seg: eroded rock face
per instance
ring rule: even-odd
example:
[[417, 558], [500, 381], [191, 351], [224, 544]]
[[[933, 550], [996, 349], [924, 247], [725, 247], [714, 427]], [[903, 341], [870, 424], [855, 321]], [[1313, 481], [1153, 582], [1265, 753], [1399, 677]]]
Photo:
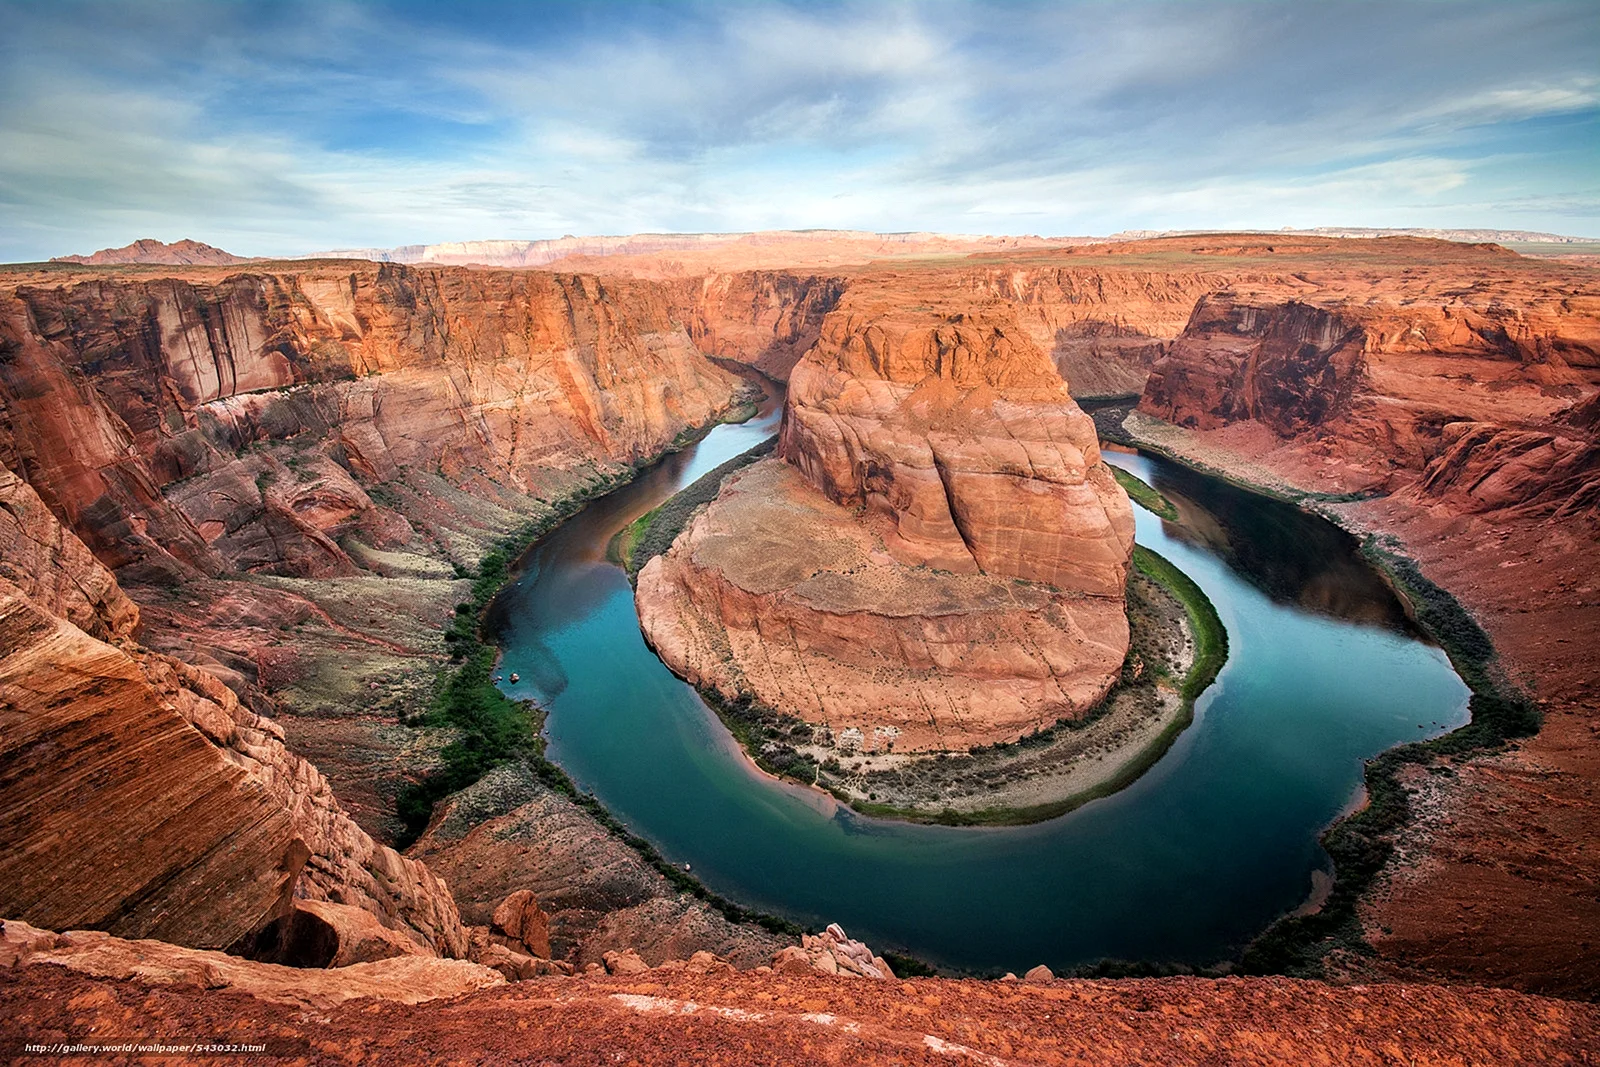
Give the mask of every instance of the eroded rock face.
[[314, 577], [353, 573], [357, 566], [336, 542], [357, 531], [370, 541], [409, 542], [415, 531], [368, 496], [364, 487], [427, 471], [485, 495], [544, 495], [609, 466], [654, 456], [686, 427], [705, 423], [729, 402], [738, 380], [707, 362], [673, 319], [668, 292], [658, 285], [567, 275], [371, 267], [345, 272], [325, 268], [300, 274], [242, 273], [215, 280], [97, 280], [55, 289], [21, 287], [0, 299], [0, 398], [6, 406], [0, 453], [113, 569], [135, 566], [178, 578], [233, 569]]
[[114, 577], [74, 535], [62, 528], [31, 487], [7, 469], [0, 468], [0, 578], [9, 582], [44, 611], [63, 618], [92, 637], [118, 644], [130, 637], [139, 620], [138, 609], [117, 584]]
[[706, 353], [744, 363], [779, 381], [786, 381], [795, 364], [815, 344], [826, 316], [838, 303], [848, 282], [842, 276], [810, 275], [789, 272], [753, 271], [727, 274], [712, 274], [683, 286], [689, 333], [698, 347]]
[[1196, 306], [1185, 331], [1152, 374], [1141, 405], [1144, 410], [1189, 428], [1208, 429], [1243, 419], [1256, 419], [1285, 437], [1325, 423], [1348, 410], [1364, 365], [1368, 337], [1362, 326], [1339, 313], [1294, 301], [1278, 304], [1249, 304], [1218, 297], [1205, 297]]
[[893, 290], [857, 299], [854, 292], [827, 322], [821, 342], [793, 374], [778, 453], [832, 500], [846, 507], [861, 507], [881, 525], [887, 551], [904, 564], [1041, 581], [1071, 591], [1121, 598], [1133, 535], [1131, 505], [1100, 459], [1094, 426], [1071, 399], [1065, 384], [1004, 307], [978, 307], [935, 314], [902, 309]]
[[1100, 459], [1093, 423], [1074, 405], [1061, 378], [1003, 305], [958, 302], [937, 312], [911, 305], [895, 289], [857, 285], [826, 319], [819, 342], [792, 373], [778, 455], [729, 477], [718, 499], [691, 522], [670, 551], [641, 570], [636, 597], [644, 632], [665, 662], [684, 677], [733, 698], [746, 695], [873, 749], [944, 750], [1015, 739], [1043, 725], [1082, 714], [1102, 697], [1120, 669], [1129, 642], [1123, 597], [1133, 533], [1132, 507]]
[[26, 536], [0, 540], [0, 575], [0, 590], [0, 832], [9, 845], [0, 859], [0, 911], [54, 928], [93, 926], [118, 934], [220, 948], [240, 942], [289, 912], [292, 898], [334, 901], [362, 908], [418, 952], [460, 956], [466, 941], [448, 888], [421, 865], [377, 844], [343, 812], [322, 774], [284, 747], [281, 727], [249, 710], [218, 678], [184, 662], [142, 649], [131, 636], [139, 614], [101, 564], [19, 481], [0, 479], [0, 522], [22, 522]]
[[1341, 488], [1415, 492], [1421, 499], [1472, 514], [1529, 507], [1552, 512], [1583, 496], [1593, 476], [1592, 428], [1580, 407], [1600, 385], [1600, 301], [1560, 274], [1544, 277], [1483, 251], [1472, 265], [1425, 266], [1386, 275], [1317, 279], [1298, 294], [1244, 287], [1200, 300], [1185, 331], [1151, 373], [1139, 410], [1184, 427], [1206, 431], [1247, 424], [1271, 430], [1271, 446], [1289, 448], [1318, 477], [1339, 479]]
[[1044, 724], [1080, 714], [1098, 700], [1122, 666], [1129, 636], [1121, 597], [1087, 595], [989, 574], [944, 574], [896, 561], [873, 526], [823, 496], [797, 471], [779, 459], [766, 459], [728, 478], [718, 499], [694, 520], [668, 553], [651, 561], [639, 574], [636, 601], [643, 630], [663, 660], [686, 679], [734, 699], [742, 694], [828, 728], [843, 746], [904, 751], [953, 750], [1014, 739]]

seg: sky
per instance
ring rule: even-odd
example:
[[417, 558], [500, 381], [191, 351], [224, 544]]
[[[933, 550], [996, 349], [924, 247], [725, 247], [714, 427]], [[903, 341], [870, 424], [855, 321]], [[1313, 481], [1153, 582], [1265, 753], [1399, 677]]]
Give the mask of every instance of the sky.
[[196, 238], [247, 256], [487, 238], [816, 228], [1085, 236], [1129, 230], [1346, 226], [1523, 228], [1600, 237], [1600, 1], [1572, 2], [1052, 2], [528, 2], [0, 1], [0, 261], [29, 261], [151, 238]]

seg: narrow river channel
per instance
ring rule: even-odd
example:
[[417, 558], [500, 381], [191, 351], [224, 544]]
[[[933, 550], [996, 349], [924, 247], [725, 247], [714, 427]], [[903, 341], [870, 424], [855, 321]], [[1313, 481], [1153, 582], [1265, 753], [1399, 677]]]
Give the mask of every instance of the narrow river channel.
[[909, 951], [936, 964], [981, 971], [1020, 970], [1042, 962], [1058, 970], [1105, 957], [1211, 963], [1228, 957], [1277, 915], [1304, 900], [1325, 860], [1317, 835], [1353, 798], [1365, 759], [1399, 742], [1433, 736], [1465, 721], [1468, 692], [1441, 652], [1413, 636], [1392, 593], [1360, 559], [1353, 540], [1328, 522], [1166, 461], [1138, 455], [1107, 455], [1178, 503], [1186, 522], [1171, 526], [1137, 507], [1137, 539], [1177, 564], [1207, 592], [1228, 629], [1232, 654], [1219, 679], [1198, 701], [1194, 723], [1155, 767], [1130, 788], [1050, 822], [1019, 828], [948, 828], [866, 819], [813, 792], [756, 773], [695, 692], [664, 667], [642, 640], [624, 572], [604, 557], [614, 532], [715, 466], [775, 433], [779, 412], [773, 400], [749, 424], [724, 426], [578, 514], [537, 546], [489, 614], [514, 696], [538, 699], [548, 707], [549, 755], [631, 827], [727, 898], [811, 924], [834, 922], [878, 948]]

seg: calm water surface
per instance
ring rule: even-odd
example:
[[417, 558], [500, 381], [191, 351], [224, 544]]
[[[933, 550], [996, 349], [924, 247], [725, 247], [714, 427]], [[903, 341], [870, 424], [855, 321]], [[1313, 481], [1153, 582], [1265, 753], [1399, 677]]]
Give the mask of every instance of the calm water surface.
[[603, 554], [613, 532], [713, 467], [776, 432], [776, 402], [746, 425], [724, 427], [576, 516], [534, 549], [491, 613], [514, 696], [536, 698], [548, 706], [549, 755], [631, 827], [724, 896], [810, 924], [835, 921], [876, 947], [909, 950], [934, 963], [963, 968], [1020, 970], [1042, 962], [1058, 970], [1104, 957], [1209, 963], [1224, 959], [1278, 915], [1307, 897], [1313, 871], [1326, 865], [1317, 834], [1353, 798], [1364, 759], [1398, 742], [1432, 736], [1465, 721], [1468, 692], [1440, 651], [1416, 640], [1388, 588], [1360, 561], [1351, 538], [1323, 520], [1164, 461], [1135, 455], [1106, 456], [1166, 492], [1186, 516], [1184, 526], [1167, 525], [1137, 507], [1137, 540], [1172, 560], [1208, 593], [1228, 629], [1232, 654], [1218, 681], [1198, 702], [1196, 720], [1157, 766], [1128, 789], [1051, 822], [1020, 828], [950, 828], [868, 820], [811, 791], [759, 776], [694, 691], [663, 667], [641, 638], [627, 579]]

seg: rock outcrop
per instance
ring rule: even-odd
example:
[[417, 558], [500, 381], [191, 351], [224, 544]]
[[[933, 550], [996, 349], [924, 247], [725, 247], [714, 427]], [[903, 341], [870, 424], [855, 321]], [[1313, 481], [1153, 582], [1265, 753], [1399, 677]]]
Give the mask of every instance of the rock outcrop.
[[81, 934], [42, 934], [53, 942], [14, 967], [0, 966], [0, 1041], [105, 1044], [131, 1034], [147, 1043], [188, 1044], [200, 1037], [220, 1044], [265, 1045], [269, 1054], [332, 1063], [430, 1064], [444, 1062], [593, 1061], [611, 1056], [653, 1067], [699, 1062], [730, 1064], [1024, 1064], [1061, 1062], [1106, 1067], [1136, 1063], [1231, 1063], [1244, 1067], [1411, 1063], [1580, 1064], [1600, 1038], [1600, 1010], [1591, 1004], [1481, 988], [1390, 983], [1337, 986], [1282, 978], [1063, 980], [1023, 983], [936, 979], [866, 981], [819, 974], [730, 973], [712, 960], [638, 973], [545, 979], [507, 986], [497, 973], [459, 961], [399, 959], [326, 971], [296, 971], [204, 953], [161, 955], [147, 942], [80, 943]]
[[[555, 960], [581, 966], [600, 963], [607, 953], [632, 949], [651, 965], [705, 951], [746, 968], [765, 963], [787, 940], [756, 925], [733, 923], [704, 902], [679, 894], [661, 873], [647, 864], [633, 849], [597, 825], [574, 801], [550, 788], [525, 766], [508, 764], [442, 803], [430, 828], [409, 852], [449, 883], [464, 918], [487, 944], [498, 939], [519, 954], [538, 947]], [[505, 932], [514, 924], [520, 906], [521, 928], [515, 939], [491, 929], [497, 922]]]
[[1132, 544], [1132, 508], [1100, 458], [1093, 423], [1071, 399], [1065, 384], [1004, 307], [949, 308], [938, 313], [907, 310], [893, 288], [861, 298], [854, 292], [828, 320], [822, 340], [792, 376], [778, 452], [831, 500], [845, 507], [864, 507], [895, 559], [908, 565], [1025, 579], [1090, 594], [1120, 598]]
[[643, 630], [663, 661], [690, 682], [720, 691], [726, 700], [750, 695], [768, 706], [828, 728], [831, 744], [844, 752], [958, 750], [1015, 738], [1091, 707], [1121, 667], [1130, 635], [1120, 596], [1089, 596], [991, 574], [949, 574], [897, 562], [873, 528], [817, 491], [797, 470], [778, 459], [766, 459], [726, 479], [720, 497], [692, 522], [668, 553], [651, 561], [640, 573], [635, 597]]
[[12, 981], [26, 980], [50, 971], [66, 972], [100, 981], [117, 982], [149, 990], [176, 987], [180, 994], [191, 996], [200, 989], [223, 995], [241, 993], [263, 1004], [286, 1005], [300, 1012], [324, 1012], [352, 999], [414, 1005], [432, 1000], [451, 998], [503, 984], [505, 979], [494, 970], [467, 961], [406, 954], [323, 969], [295, 967], [243, 959], [220, 952], [186, 948], [156, 940], [119, 938], [100, 931], [82, 930], [54, 933], [12, 919], [0, 923], [0, 969]]
[[825, 321], [820, 340], [792, 374], [777, 458], [728, 477], [718, 499], [689, 524], [670, 551], [641, 570], [636, 597], [644, 633], [669, 667], [695, 682], [826, 726], [843, 747], [947, 750], [1015, 739], [1044, 725], [1083, 714], [1103, 695], [1120, 670], [1130, 640], [1122, 602], [1133, 532], [1130, 503], [1100, 459], [1093, 424], [1073, 403], [1061, 378], [1003, 305], [961, 304], [937, 312], [906, 310], [904, 293], [857, 284]]
[[881, 956], [876, 956], [865, 943], [849, 938], [838, 924], [829, 924], [821, 935], [803, 935], [801, 946], [787, 946], [774, 957], [772, 968], [777, 974], [803, 974], [809, 971], [828, 976], [840, 975], [884, 980], [896, 977], [890, 966]]
[[181, 661], [141, 649], [132, 639], [139, 615], [104, 567], [15, 479], [0, 483], [7, 521], [26, 520], [28, 537], [0, 542], [0, 571], [28, 580], [27, 586], [0, 577], [0, 722], [0, 830], [10, 845], [0, 860], [0, 911], [53, 927], [94, 926], [117, 934], [219, 948], [248, 942], [269, 925], [290, 915], [295, 897], [364, 907], [417, 951], [460, 956], [466, 941], [448, 888], [419, 864], [377, 844], [343, 812], [320, 772], [284, 747], [281, 727], [251, 711], [217, 678]]
[[1265, 306], [1242, 304], [1221, 297], [1205, 297], [1196, 306], [1183, 335], [1173, 345], [1169, 356], [1159, 363], [1146, 386], [1142, 409], [1189, 428], [1209, 429], [1243, 419], [1258, 420], [1285, 438], [1317, 426], [1348, 412], [1362, 371], [1368, 338], [1364, 328], [1336, 312], [1293, 301]]

